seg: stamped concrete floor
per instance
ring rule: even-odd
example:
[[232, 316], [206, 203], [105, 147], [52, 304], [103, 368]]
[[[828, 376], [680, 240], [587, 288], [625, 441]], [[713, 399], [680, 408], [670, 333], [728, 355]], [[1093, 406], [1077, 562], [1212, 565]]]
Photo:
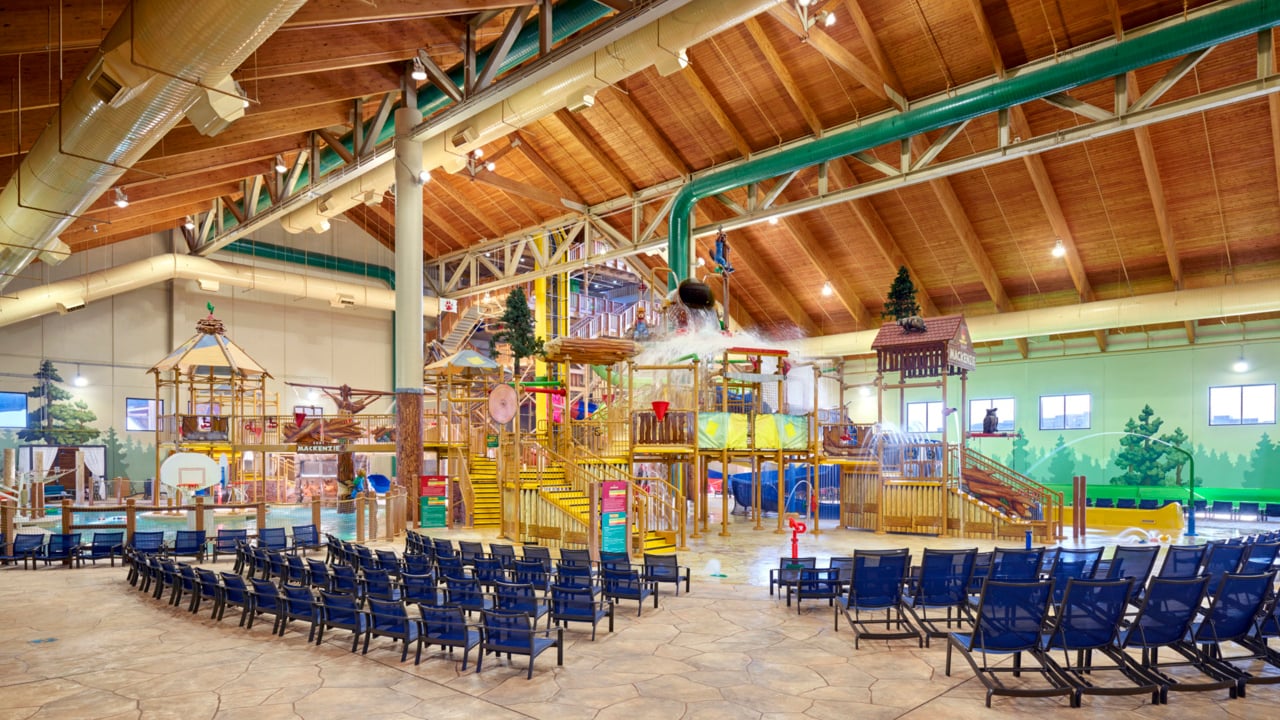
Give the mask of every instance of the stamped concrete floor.
[[[1057, 718], [1280, 718], [1280, 686], [1250, 687], [1247, 699], [1227, 700], [1225, 692], [1177, 694], [1168, 705], [1153, 707], [1141, 697], [1086, 698], [1084, 709], [1069, 709], [1065, 699], [996, 698], [992, 710], [984, 707], [984, 689], [958, 655], [952, 677], [944, 675], [945, 643], [919, 650], [913, 641], [867, 641], [856, 651], [849, 627], [833, 631], [831, 610], [822, 602], [807, 603], [802, 614], [767, 593], [767, 573], [787, 546], [787, 537], [737, 524], [732, 536], [695, 539], [679, 559], [693, 568], [693, 591], [675, 598], [665, 586], [657, 611], [650, 604], [638, 618], [633, 603], [619, 607], [616, 630], [593, 641], [579, 624], [566, 631], [565, 666], [556, 668], [552, 654], [538, 659], [532, 680], [525, 680], [525, 660], [487, 659], [482, 673], [461, 672], [459, 659], [428, 649], [420, 666], [399, 662], [399, 652], [389, 639], [374, 639], [367, 656], [349, 653], [350, 635], [334, 630], [319, 648], [306, 642], [305, 626], [296, 623], [282, 638], [270, 636], [268, 623], [244, 631], [231, 614], [221, 623], [171, 607], [129, 587], [122, 568], [0, 570], [0, 720], [23, 718], [233, 718], [237, 720], [276, 718], [424, 718], [590, 720], [658, 718], [850, 719]], [[822, 557], [850, 553], [853, 548], [990, 546], [969, 541], [830, 531], [802, 538], [801, 553]], [[492, 534], [453, 532], [453, 538], [491, 540]]]

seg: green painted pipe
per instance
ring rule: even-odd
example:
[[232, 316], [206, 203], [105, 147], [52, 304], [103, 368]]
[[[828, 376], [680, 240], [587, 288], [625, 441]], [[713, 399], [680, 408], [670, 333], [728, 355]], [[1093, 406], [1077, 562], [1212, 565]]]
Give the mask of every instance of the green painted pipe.
[[224, 246], [221, 250], [327, 270], [346, 273], [379, 280], [392, 289], [396, 288], [394, 271], [387, 267], [320, 253], [309, 252], [289, 247], [245, 239], [241, 239]]
[[553, 387], [558, 388], [563, 386], [563, 381], [559, 380], [535, 380], [533, 381], [527, 381], [518, 383], [522, 387]]
[[[553, 16], [553, 34], [555, 42], [560, 42], [608, 15], [613, 10], [594, 0], [568, 0], [555, 6]], [[518, 66], [535, 57], [539, 52], [540, 16], [523, 26], [498, 71], [503, 72]], [[417, 104], [425, 119], [453, 103], [451, 98], [433, 85], [428, 84], [419, 88]], [[319, 177], [343, 166], [345, 162], [336, 150], [326, 146], [319, 154]], [[394, 122], [385, 122], [376, 140], [375, 146], [389, 141], [395, 134]], [[447, 72], [457, 87], [461, 88], [464, 81], [464, 68], [461, 63]], [[492, 52], [492, 46], [476, 52], [476, 65], [479, 69], [485, 67]], [[220, 230], [231, 229], [239, 223], [230, 211], [225, 211], [221, 219]], [[304, 187], [309, 183], [313, 170], [308, 164], [299, 173], [298, 187]], [[340, 142], [349, 151], [354, 152], [354, 133], [350, 132], [340, 137]], [[273, 204], [269, 196], [259, 196], [257, 212], [263, 212]], [[370, 119], [364, 126], [365, 133], [372, 132], [374, 119]], [[393, 104], [392, 113], [403, 105], [403, 100]]]
[[699, 358], [699, 355], [696, 353], [691, 353], [675, 359], [672, 364], [695, 360]]
[[685, 185], [677, 194], [670, 212], [668, 236], [669, 289], [675, 289], [680, 281], [690, 277], [691, 211], [699, 200], [838, 158], [1048, 96], [1264, 30], [1280, 23], [1280, 0], [1247, 0], [1174, 25], [967, 92], [963, 92], [950, 99], [905, 111], [880, 121], [816, 139], [792, 149], [703, 176]]

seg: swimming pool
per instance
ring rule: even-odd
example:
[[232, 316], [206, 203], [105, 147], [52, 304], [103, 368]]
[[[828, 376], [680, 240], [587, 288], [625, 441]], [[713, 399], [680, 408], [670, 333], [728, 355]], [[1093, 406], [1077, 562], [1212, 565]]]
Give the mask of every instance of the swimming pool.
[[[178, 530], [194, 529], [194, 524], [189, 529], [188, 522], [195, 522], [191, 514], [172, 516], [155, 515], [141, 509], [137, 514], [136, 528], [138, 532], [163, 531], [167, 540], [173, 540]], [[268, 505], [266, 526], [290, 528], [295, 525], [312, 524], [311, 506], [297, 505]], [[339, 513], [336, 508], [322, 508], [319, 532], [332, 534], [345, 540], [355, 540], [355, 513]], [[213, 537], [221, 529], [235, 530], [248, 529], [251, 533], [257, 530], [256, 514], [228, 516], [215, 516], [205, 527], [208, 536]], [[75, 523], [81, 525], [98, 525], [125, 524], [125, 516], [122, 512], [75, 512]], [[81, 528], [82, 542], [89, 542], [95, 531], [89, 528]], [[58, 531], [57, 527], [50, 527], [50, 531]], [[57, 515], [51, 507], [50, 515]]]

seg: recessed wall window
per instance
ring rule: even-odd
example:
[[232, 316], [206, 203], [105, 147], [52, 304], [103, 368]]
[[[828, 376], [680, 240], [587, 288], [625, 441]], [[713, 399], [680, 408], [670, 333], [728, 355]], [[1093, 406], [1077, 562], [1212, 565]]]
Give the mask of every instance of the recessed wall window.
[[126, 408], [125, 427], [126, 431], [142, 431], [151, 432], [157, 430], [157, 417], [163, 414], [163, 400], [136, 398], [126, 398]]
[[27, 428], [27, 397], [25, 393], [19, 392], [0, 392], [0, 428]]
[[320, 406], [313, 406], [297, 405], [292, 407], [295, 415], [300, 414], [307, 417], [319, 417], [323, 416], [323, 408]]
[[997, 429], [998, 432], [1012, 432], [1015, 428], [1015, 399], [1010, 397], [1003, 398], [986, 398], [970, 399], [969, 404], [969, 431], [977, 433], [983, 432], [983, 422], [989, 408], [996, 408], [999, 421]]
[[1243, 425], [1274, 424], [1276, 420], [1276, 384], [1258, 384], [1210, 387], [1209, 408], [1210, 425]]
[[942, 402], [937, 402], [911, 402], [906, 405], [907, 415], [906, 432], [942, 432]]
[[1041, 430], [1056, 430], [1087, 429], [1091, 427], [1091, 394], [1072, 394], [1070, 395], [1053, 395], [1040, 397], [1040, 409], [1039, 426]]

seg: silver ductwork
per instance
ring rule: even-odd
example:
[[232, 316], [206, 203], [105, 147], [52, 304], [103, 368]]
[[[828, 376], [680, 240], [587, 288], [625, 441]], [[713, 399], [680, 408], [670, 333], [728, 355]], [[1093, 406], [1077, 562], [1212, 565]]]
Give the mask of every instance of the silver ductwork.
[[[64, 313], [79, 309], [90, 303], [166, 281], [179, 279], [196, 281], [204, 288], [213, 289], [223, 285], [324, 302], [333, 307], [363, 307], [390, 312], [395, 310], [395, 295], [393, 290], [254, 266], [219, 262], [196, 256], [176, 254], [162, 254], [138, 261], [25, 290], [9, 293], [0, 298], [0, 328], [55, 312]], [[423, 309], [424, 316], [434, 317], [439, 313], [436, 303], [425, 303]]]
[[[458, 172], [465, 167], [467, 153], [559, 110], [585, 108], [600, 91], [654, 65], [663, 76], [677, 72], [687, 64], [688, 47], [738, 25], [780, 3], [780, 0], [756, 0], [729, 2], [722, 0], [696, 0], [581, 60], [569, 64], [549, 78], [519, 92], [512, 97], [424, 140], [423, 167], [430, 171]], [[321, 229], [322, 222], [364, 202], [366, 198], [380, 198], [395, 182], [395, 169], [386, 163], [329, 192], [325, 197], [302, 206], [281, 219], [281, 226], [290, 233]]]
[[74, 82], [60, 106], [0, 196], [0, 289], [39, 255], [57, 243], [57, 237], [191, 110], [198, 106], [204, 110], [194, 122], [206, 133], [216, 133], [243, 112], [243, 100], [221, 94], [235, 88], [229, 74], [306, 1], [302, 0], [253, 1], [223, 0], [132, 0], [104, 39], [98, 55]]
[[[1040, 336], [1202, 320], [1215, 318], [1252, 315], [1280, 311], [1280, 280], [1261, 281], [1146, 295], [1078, 304], [980, 316], [965, 318], [973, 342], [993, 342]], [[799, 353], [806, 356], [845, 356], [870, 354], [876, 330], [802, 339]]]

